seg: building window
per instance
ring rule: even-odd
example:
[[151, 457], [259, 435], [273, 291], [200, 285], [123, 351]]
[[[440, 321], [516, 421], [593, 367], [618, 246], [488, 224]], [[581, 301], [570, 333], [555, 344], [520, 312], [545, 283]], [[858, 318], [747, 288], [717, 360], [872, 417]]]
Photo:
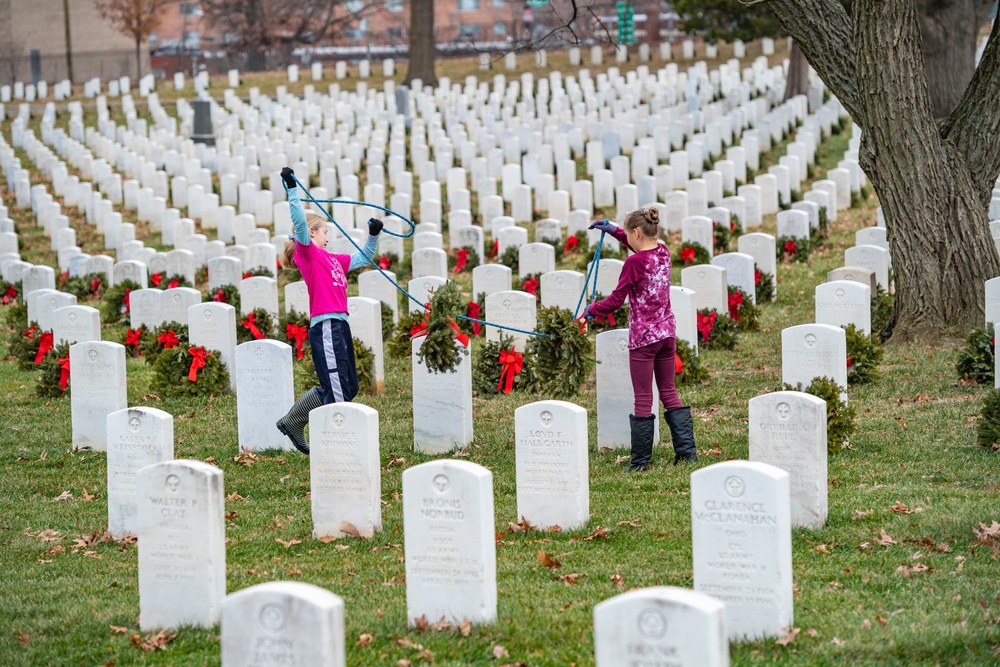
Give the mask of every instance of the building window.
[[493, 0], [493, 5], [497, 7], [501, 7], [505, 5], [505, 0]]
[[493, 31], [495, 35], [500, 36], [506, 36], [508, 33], [508, 25], [504, 22], [496, 22], [494, 24]]
[[474, 11], [479, 10], [480, 6], [479, 0], [458, 0], [458, 9], [461, 11]]
[[196, 31], [189, 31], [185, 33], [184, 40], [184, 45], [186, 49], [192, 49], [196, 50], [200, 48], [200, 33]]
[[180, 14], [183, 16], [201, 16], [202, 14], [197, 2], [182, 2], [180, 5]]
[[459, 38], [468, 39], [478, 39], [481, 35], [481, 26], [478, 24], [459, 24], [458, 29], [458, 34]]
[[391, 26], [386, 29], [386, 34], [389, 39], [396, 40], [401, 40], [405, 38], [404, 28], [401, 26]]
[[385, 9], [389, 11], [397, 12], [403, 10], [403, 0], [385, 0]]

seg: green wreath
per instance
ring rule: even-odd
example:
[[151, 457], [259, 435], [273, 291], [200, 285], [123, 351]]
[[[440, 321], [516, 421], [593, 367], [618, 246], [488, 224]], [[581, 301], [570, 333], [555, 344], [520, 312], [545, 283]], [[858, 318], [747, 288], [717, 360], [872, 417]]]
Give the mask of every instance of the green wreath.
[[8, 352], [10, 356], [16, 359], [18, 366], [21, 370], [30, 370], [36, 366], [35, 362], [40, 345], [43, 333], [35, 323], [23, 330], [17, 329], [11, 334], [8, 344]]
[[735, 323], [740, 332], [754, 332], [760, 330], [759, 317], [759, 308], [753, 301], [746, 292], [734, 286], [728, 286], [728, 300], [729, 316]]
[[[448, 266], [450, 271], [457, 273], [471, 273], [473, 269], [479, 265], [479, 259], [478, 250], [470, 246], [463, 246], [448, 254]], [[458, 264], [459, 255], [464, 251], [465, 255], [465, 262], [460, 270]]]
[[540, 307], [537, 313], [536, 331], [543, 335], [530, 337], [526, 346], [525, 356], [530, 359], [530, 380], [531, 390], [561, 398], [568, 398], [576, 395], [596, 362], [593, 352], [593, 343], [581, 330], [579, 323], [574, 321], [572, 313], [566, 309], [554, 307]]
[[[504, 367], [500, 362], [501, 353], [505, 351], [509, 354], [513, 354], [514, 344], [514, 338], [501, 331], [499, 340], [487, 340], [477, 345], [472, 366], [472, 386], [475, 394], [482, 397], [490, 398], [503, 393], [501, 381], [505, 382]], [[531, 384], [528, 366], [528, 356], [522, 354], [522, 369], [512, 375], [512, 390], [522, 392], [524, 387]], [[513, 372], [512, 368], [507, 373]]]
[[409, 357], [412, 349], [411, 342], [413, 336], [422, 328], [426, 326], [427, 312], [422, 309], [417, 311], [401, 313], [398, 322], [395, 327], [393, 336], [387, 340], [385, 346], [387, 354], [393, 359], [403, 359]]
[[872, 331], [878, 335], [881, 341], [885, 341], [889, 337], [894, 317], [895, 300], [893, 294], [889, 294], [883, 287], [877, 285], [876, 292], [872, 297]]
[[256, 308], [250, 313], [237, 317], [237, 344], [251, 342], [258, 339], [253, 332], [253, 327], [256, 327], [264, 339], [277, 338], [273, 319], [268, 311], [263, 308]]
[[984, 396], [978, 424], [976, 440], [978, 445], [985, 447], [994, 451], [1000, 451], [1000, 389], [990, 389]]
[[787, 236], [782, 236], [777, 239], [776, 246], [776, 258], [786, 262], [807, 262], [809, 258], [809, 240]]
[[772, 301], [775, 295], [774, 274], [768, 272], [764, 272], [755, 267], [755, 290], [757, 303], [760, 304]]
[[233, 306], [239, 314], [240, 310], [240, 297], [238, 288], [236, 286], [227, 284], [220, 287], [204, 295], [203, 302], [217, 302], [226, 303]]
[[738, 327], [728, 315], [720, 315], [708, 308], [697, 311], [697, 326], [700, 349], [718, 349], [733, 350], [738, 342]]
[[367, 347], [361, 340], [355, 337], [353, 342], [355, 357], [356, 372], [358, 380], [358, 393], [373, 394], [376, 388], [374, 373], [374, 354], [371, 348]]
[[879, 366], [884, 356], [884, 352], [877, 334], [865, 334], [857, 328], [853, 323], [844, 327], [846, 332], [846, 348], [847, 352], [848, 384], [869, 384], [877, 382], [880, 378]]
[[[173, 321], [162, 324], [149, 332], [143, 332], [139, 347], [142, 356], [150, 366], [154, 366], [161, 354], [165, 351], [178, 348], [188, 349], [189, 345], [189, 337], [187, 325]], [[172, 345], [168, 349], [165, 345]]]
[[[229, 391], [230, 377], [218, 351], [209, 351], [201, 348], [176, 347], [162, 352], [155, 363], [152, 385], [154, 391], [160, 396], [166, 398], [179, 398], [199, 396], [218, 395]], [[193, 360], [192, 349], [201, 350], [207, 353], [204, 359], [205, 366], [197, 370], [194, 382], [189, 379]]]
[[812, 244], [817, 246], [822, 244], [829, 237], [829, 222], [826, 207], [819, 205], [818, 222], [818, 226], [810, 228], [810, 240]]
[[[598, 332], [627, 327], [629, 323], [630, 306], [628, 302], [624, 302], [620, 307], [607, 316], [597, 316], [589, 320], [587, 325], [590, 332]], [[596, 297], [598, 301], [604, 299], [604, 295], [598, 293]]]
[[681, 246], [678, 255], [681, 261], [681, 266], [686, 267], [710, 263], [710, 253], [705, 247], [698, 243], [690, 242], [684, 242]]
[[129, 319], [130, 306], [126, 301], [126, 295], [133, 291], [141, 289], [140, 285], [130, 280], [125, 280], [105, 289], [101, 303], [101, 309], [102, 322], [106, 324], [118, 324], [127, 323]]
[[430, 300], [430, 313], [427, 323], [427, 335], [418, 353], [420, 359], [428, 370], [435, 373], [453, 371], [460, 364], [460, 355], [469, 353], [467, 349], [461, 350], [455, 343], [455, 331], [452, 327], [454, 313], [463, 312], [463, 301], [457, 285], [453, 281], [449, 281], [435, 290]]
[[709, 380], [710, 376], [709, 372], [701, 363], [699, 356], [695, 354], [692, 346], [684, 340], [676, 339], [675, 382], [676, 386], [689, 386], [701, 384]]
[[56, 398], [70, 394], [70, 385], [68, 381], [65, 387], [62, 387], [62, 378], [69, 376], [63, 372], [68, 368], [69, 352], [69, 343], [64, 343], [57, 346], [47, 353], [39, 366], [40, 372], [35, 389], [36, 396], [47, 398]]
[[731, 221], [729, 224], [719, 223], [713, 223], [713, 241], [715, 254], [721, 254], [729, 251], [732, 230], [730, 229]]
[[502, 264], [508, 267], [513, 271], [518, 270], [519, 260], [519, 249], [515, 246], [511, 246], [506, 248], [502, 255], [497, 259], [497, 263]]

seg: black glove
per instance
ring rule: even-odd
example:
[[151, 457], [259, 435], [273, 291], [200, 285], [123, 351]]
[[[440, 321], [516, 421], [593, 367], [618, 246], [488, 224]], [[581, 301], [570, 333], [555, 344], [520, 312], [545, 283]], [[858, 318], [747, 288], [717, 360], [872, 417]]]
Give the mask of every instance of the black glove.
[[297, 184], [294, 178], [294, 171], [289, 167], [285, 167], [281, 170], [280, 175], [287, 189], [296, 188]]
[[369, 230], [369, 234], [372, 236], [377, 236], [382, 230], [384, 226], [383, 222], [379, 219], [375, 218], [370, 218], [368, 222]]

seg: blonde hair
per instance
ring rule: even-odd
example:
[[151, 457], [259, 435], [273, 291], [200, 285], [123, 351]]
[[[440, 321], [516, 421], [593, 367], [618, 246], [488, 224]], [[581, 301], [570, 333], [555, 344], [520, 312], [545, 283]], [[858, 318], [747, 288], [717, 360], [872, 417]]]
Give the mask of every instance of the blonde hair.
[[658, 238], [659, 234], [659, 213], [657, 209], [653, 207], [647, 207], [633, 211], [627, 215], [624, 222], [624, 226], [626, 230], [630, 231], [634, 229], [639, 229], [642, 235], [648, 238]]
[[[294, 238], [289, 238], [286, 242], [282, 254], [282, 266], [287, 269], [295, 268], [294, 262], [295, 242]], [[306, 211], [306, 217], [307, 225], [310, 230], [323, 228], [321, 227], [326, 224], [325, 218], [320, 215], [312, 211]]]

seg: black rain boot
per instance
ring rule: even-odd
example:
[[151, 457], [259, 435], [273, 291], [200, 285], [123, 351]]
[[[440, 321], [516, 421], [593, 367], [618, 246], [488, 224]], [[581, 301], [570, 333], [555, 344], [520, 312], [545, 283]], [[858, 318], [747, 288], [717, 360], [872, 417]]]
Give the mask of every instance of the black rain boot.
[[627, 469], [631, 471], [639, 471], [646, 470], [650, 465], [654, 437], [655, 415], [651, 415], [647, 417], [637, 417], [629, 415], [631, 430], [631, 462]]
[[690, 406], [685, 406], [664, 412], [664, 417], [670, 429], [673, 448], [675, 452], [674, 465], [681, 461], [698, 462]]
[[323, 405], [323, 401], [319, 392], [319, 387], [314, 387], [304, 394], [292, 407], [287, 414], [276, 423], [277, 429], [289, 438], [296, 449], [307, 455], [309, 454], [309, 447], [305, 440], [304, 433], [305, 428], [308, 423], [310, 411]]

